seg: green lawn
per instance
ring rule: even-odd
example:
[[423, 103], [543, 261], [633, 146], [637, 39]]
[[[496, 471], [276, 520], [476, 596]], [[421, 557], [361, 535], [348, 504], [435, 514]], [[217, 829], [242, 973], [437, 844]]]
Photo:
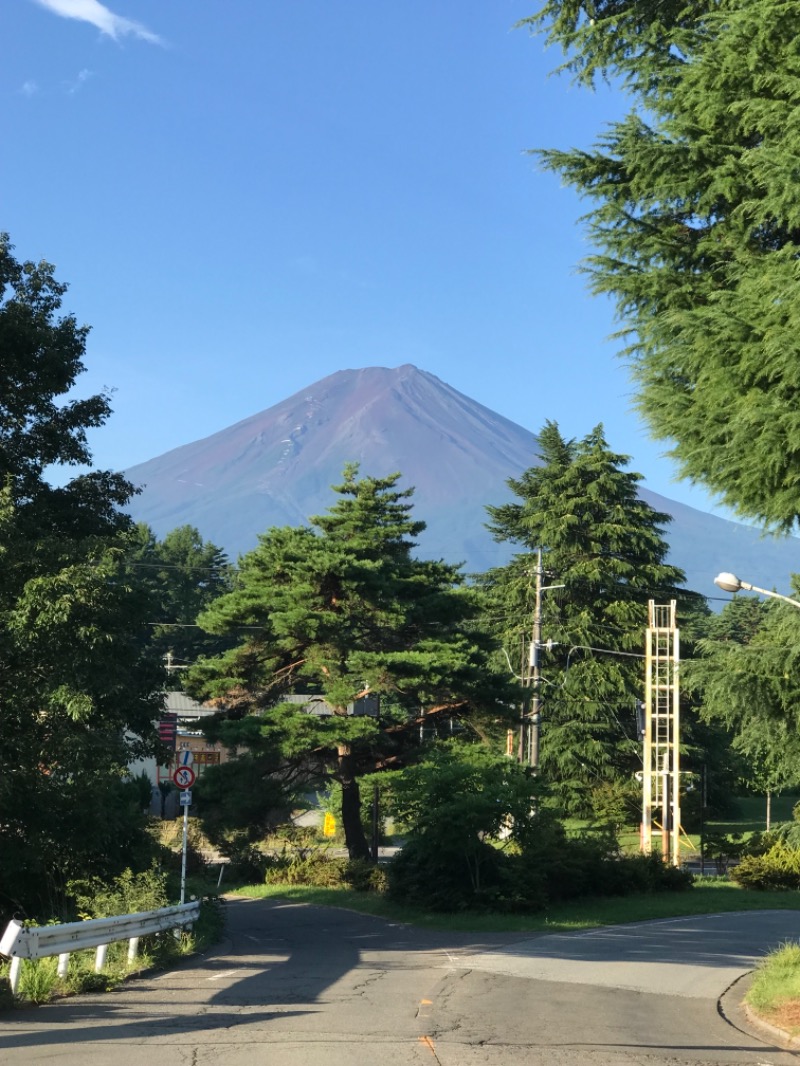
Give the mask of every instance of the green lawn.
[[[766, 831], [767, 804], [764, 796], [736, 797], [737, 812], [724, 820], [710, 819], [707, 823], [707, 832], [715, 834], [723, 834], [727, 836], [742, 834], [745, 839], [754, 833]], [[796, 794], [772, 796], [771, 809], [771, 826], [792, 820], [792, 811], [799, 798]], [[618, 838], [621, 849], [627, 853], [637, 853], [640, 846], [640, 826], [628, 826], [619, 831]], [[686, 833], [682, 838], [681, 851], [683, 859], [700, 858], [700, 832]], [[568, 831], [578, 833], [592, 826], [590, 822], [577, 819], [566, 819], [564, 823]], [[658, 833], [654, 829], [654, 836], [658, 840]]]

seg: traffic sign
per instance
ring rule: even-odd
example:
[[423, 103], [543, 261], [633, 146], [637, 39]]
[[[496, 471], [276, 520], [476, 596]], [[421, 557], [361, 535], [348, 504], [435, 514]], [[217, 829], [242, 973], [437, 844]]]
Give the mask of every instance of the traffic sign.
[[192, 793], [190, 789], [185, 789], [180, 792], [179, 798], [179, 802], [181, 806], [190, 806], [192, 802]]
[[189, 789], [194, 783], [196, 779], [195, 771], [189, 766], [179, 766], [172, 774], [173, 783], [180, 789]]
[[179, 766], [192, 766], [194, 761], [194, 756], [192, 751], [188, 750], [184, 750], [177, 752], [176, 761]]

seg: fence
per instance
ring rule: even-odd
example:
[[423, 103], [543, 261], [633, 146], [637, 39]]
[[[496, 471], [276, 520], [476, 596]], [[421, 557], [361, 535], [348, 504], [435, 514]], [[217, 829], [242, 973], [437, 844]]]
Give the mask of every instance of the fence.
[[110, 943], [128, 940], [128, 962], [132, 963], [136, 956], [140, 937], [192, 924], [199, 918], [200, 901], [193, 902], [146, 912], [43, 927], [27, 927], [15, 920], [9, 923], [0, 941], [0, 954], [11, 958], [10, 982], [12, 992], [17, 993], [22, 959], [38, 959], [58, 955], [58, 977], [66, 977], [70, 953], [96, 947], [95, 972], [101, 971], [105, 965], [107, 949]]

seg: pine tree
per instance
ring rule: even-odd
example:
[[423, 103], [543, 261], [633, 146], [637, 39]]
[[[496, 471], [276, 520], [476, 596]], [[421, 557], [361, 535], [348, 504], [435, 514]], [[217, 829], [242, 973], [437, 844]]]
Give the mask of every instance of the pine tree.
[[597, 251], [584, 264], [594, 291], [614, 297], [638, 390], [638, 405], [656, 437], [675, 442], [673, 452], [683, 476], [706, 485], [736, 511], [789, 531], [800, 517], [800, 427], [797, 419], [799, 362], [800, 207], [796, 161], [800, 153], [800, 53], [797, 48], [797, 6], [794, 0], [670, 0], [656, 5], [645, 0], [549, 0], [530, 23], [567, 49], [568, 64], [584, 82], [601, 75], [621, 80], [633, 97], [628, 117], [608, 126], [592, 150], [541, 151], [542, 161], [592, 202], [587, 227]]
[[535, 549], [542, 548], [547, 585], [564, 585], [543, 595], [543, 641], [554, 645], [542, 656], [544, 716], [542, 727], [541, 769], [546, 781], [553, 784], [570, 810], [590, 810], [592, 793], [601, 783], [620, 778], [629, 781], [640, 766], [634, 714], [636, 700], [642, 699], [644, 678], [643, 653], [649, 599], [662, 604], [677, 598], [696, 607], [699, 599], [676, 588], [685, 579], [682, 571], [666, 562], [668, 547], [662, 532], [670, 516], [656, 512], [636, 495], [640, 475], [623, 470], [628, 458], [610, 451], [600, 426], [581, 441], [563, 439], [556, 423], [548, 422], [537, 438], [542, 465], [533, 467], [508, 483], [517, 501], [487, 508], [495, 540], [514, 543], [520, 550], [508, 565], [488, 572], [484, 583], [492, 604], [492, 616], [514, 665], [530, 643], [533, 612]]
[[[219, 699], [235, 712], [256, 712], [262, 737], [278, 744], [285, 760], [328, 776], [342, 786], [342, 820], [351, 857], [364, 857], [369, 853], [361, 824], [359, 779], [364, 773], [398, 766], [418, 749], [420, 730], [486, 710], [502, 715], [503, 687], [488, 676], [486, 643], [472, 624], [478, 610], [475, 594], [463, 587], [459, 569], [439, 561], [421, 561], [413, 556], [414, 539], [425, 526], [411, 517], [410, 491], [397, 489], [398, 473], [384, 478], [359, 477], [357, 466], [349, 466], [337, 487], [335, 502], [326, 514], [311, 519], [312, 528], [274, 528], [260, 538], [259, 546], [242, 559], [235, 589], [215, 602], [199, 619], [210, 633], [236, 633], [242, 642], [226, 655], [198, 664], [187, 681], [194, 693]], [[313, 716], [285, 698], [290, 694], [319, 694], [333, 713]], [[226, 736], [231, 739], [254, 733], [252, 723], [229, 722]]]

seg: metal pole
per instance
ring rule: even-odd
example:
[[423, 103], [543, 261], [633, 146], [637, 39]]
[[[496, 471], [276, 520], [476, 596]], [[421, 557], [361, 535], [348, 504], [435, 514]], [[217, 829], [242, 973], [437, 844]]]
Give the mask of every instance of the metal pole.
[[373, 784], [372, 812], [372, 858], [375, 863], [378, 863], [379, 853], [379, 793], [378, 784]]
[[530, 743], [530, 764], [534, 772], [538, 771], [540, 759], [541, 692], [541, 672], [540, 661], [542, 618], [542, 580], [543, 576], [542, 559], [542, 549], [538, 547], [537, 552], [534, 616], [530, 659], [533, 695], [532, 696]]
[[182, 848], [181, 883], [180, 900], [182, 906], [185, 902], [186, 872], [187, 864], [188, 823], [189, 805], [185, 803], [183, 817]]

